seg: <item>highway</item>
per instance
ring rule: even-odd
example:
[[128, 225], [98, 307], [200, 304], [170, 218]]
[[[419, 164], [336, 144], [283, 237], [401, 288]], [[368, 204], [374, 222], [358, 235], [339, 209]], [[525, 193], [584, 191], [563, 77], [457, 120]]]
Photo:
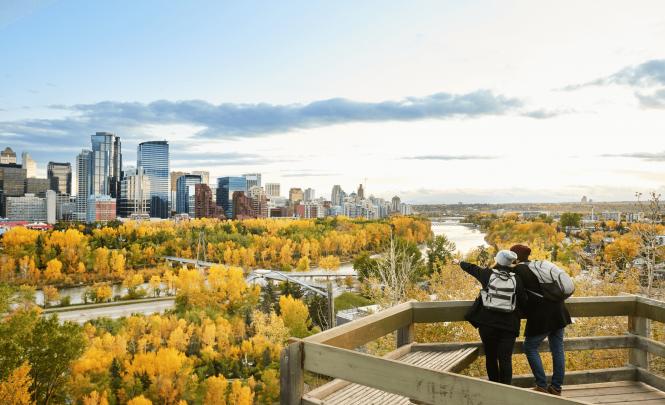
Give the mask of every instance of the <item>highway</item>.
[[105, 306], [96, 306], [92, 305], [74, 309], [70, 307], [63, 311], [48, 311], [43, 315], [47, 316], [56, 312], [61, 322], [70, 321], [82, 324], [92, 319], [104, 317], [115, 319], [128, 316], [139, 313], [146, 315], [163, 312], [174, 307], [174, 298], [170, 299], [164, 299], [156, 301], [149, 301], [129, 303], [123, 305]]

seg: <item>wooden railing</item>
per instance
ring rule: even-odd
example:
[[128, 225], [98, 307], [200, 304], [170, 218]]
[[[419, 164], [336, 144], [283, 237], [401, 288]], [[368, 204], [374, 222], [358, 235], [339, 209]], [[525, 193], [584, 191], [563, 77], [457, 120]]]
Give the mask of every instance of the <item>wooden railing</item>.
[[[366, 317], [289, 344], [283, 351], [281, 361], [281, 405], [307, 404], [314, 405], [322, 403], [304, 394], [304, 373], [309, 372], [331, 377], [397, 394], [428, 404], [512, 404], [519, 403], [564, 404], [579, 403], [563, 398], [546, 395], [522, 388], [532, 383], [532, 379], [516, 378], [512, 387], [457, 374], [426, 369], [387, 358], [379, 357], [353, 350], [381, 337], [396, 332], [396, 346], [411, 345], [418, 350], [453, 350], [465, 347], [481, 346], [480, 342], [414, 343], [414, 323], [461, 322], [473, 301], [444, 301], [440, 302], [407, 302]], [[648, 338], [649, 321], [665, 322], [665, 303], [636, 296], [616, 296], [612, 297], [590, 297], [569, 299], [566, 304], [572, 317], [628, 316], [628, 333], [621, 336], [599, 336], [565, 339], [565, 351], [609, 349], [629, 349], [629, 364], [619, 368], [570, 372], [566, 374], [566, 384], [579, 384], [628, 380], [642, 381], [665, 392], [665, 379], [649, 372], [648, 354], [665, 357], [665, 344]], [[515, 349], [516, 353], [522, 352], [522, 342], [517, 342]]]

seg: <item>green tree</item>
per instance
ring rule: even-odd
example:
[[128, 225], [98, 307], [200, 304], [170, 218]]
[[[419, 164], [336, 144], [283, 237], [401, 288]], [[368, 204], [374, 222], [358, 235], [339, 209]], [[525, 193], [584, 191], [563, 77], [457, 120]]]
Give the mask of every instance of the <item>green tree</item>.
[[445, 235], [440, 235], [427, 242], [427, 260], [428, 258], [427, 269], [430, 274], [439, 266], [445, 265], [453, 260], [453, 255], [456, 250], [456, 246], [454, 242], [450, 241]]
[[559, 223], [560, 227], [564, 229], [571, 227], [580, 227], [582, 216], [583, 215], [579, 213], [567, 212], [562, 214]]
[[364, 251], [357, 255], [353, 262], [353, 267], [357, 272], [359, 281], [363, 282], [362, 281], [366, 279], [375, 275], [378, 265], [378, 261], [370, 257], [370, 252]]

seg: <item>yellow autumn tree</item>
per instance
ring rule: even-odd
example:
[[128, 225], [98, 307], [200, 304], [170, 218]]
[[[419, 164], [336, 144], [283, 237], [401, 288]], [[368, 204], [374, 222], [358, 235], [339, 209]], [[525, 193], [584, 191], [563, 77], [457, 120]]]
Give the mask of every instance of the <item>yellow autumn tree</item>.
[[95, 298], [96, 302], [106, 302], [111, 300], [113, 292], [112, 293], [112, 288], [107, 284], [100, 284], [96, 286], [95, 287]]
[[123, 277], [125, 273], [126, 262], [126, 258], [123, 254], [119, 252], [114, 250], [111, 254], [110, 259], [110, 265], [112, 273], [114, 277], [119, 279]]
[[43, 295], [44, 299], [44, 306], [47, 307], [54, 302], [58, 300], [59, 300], [59, 294], [58, 289], [52, 286], [45, 286], [42, 290]]
[[152, 401], [146, 398], [142, 395], [135, 397], [128, 401], [126, 405], [152, 405]]
[[107, 277], [110, 273], [110, 268], [109, 261], [110, 253], [109, 249], [104, 247], [100, 247], [94, 250], [94, 270], [98, 276]]
[[251, 389], [251, 388], [247, 386], [243, 386], [239, 380], [234, 380], [231, 386], [231, 391], [229, 395], [229, 403], [236, 405], [252, 405], [253, 403], [254, 394]]
[[337, 256], [331, 255], [323, 257], [319, 260], [319, 266], [324, 269], [329, 270], [337, 270], [340, 266], [340, 260]]
[[107, 405], [109, 404], [106, 392], [104, 392], [100, 395], [96, 390], [92, 392], [88, 395], [84, 397], [83, 398], [83, 405]]
[[153, 293], [153, 296], [159, 296], [161, 292], [161, 279], [159, 275], [152, 275], [149, 281], [149, 285]]
[[226, 401], [228, 382], [223, 375], [209, 377], [205, 381], [205, 392], [204, 403], [211, 405], [228, 405], [233, 404]]
[[22, 365], [11, 372], [5, 379], [0, 382], [0, 403], [11, 405], [28, 405], [35, 404], [31, 397], [30, 388], [32, 384], [32, 379], [30, 375], [31, 366], [26, 362]]
[[613, 264], [620, 269], [625, 269], [626, 265], [634, 260], [638, 256], [640, 247], [639, 239], [633, 233], [628, 233], [617, 238], [606, 246], [604, 252], [604, 257], [606, 261]]
[[311, 325], [311, 321], [309, 318], [309, 312], [307, 307], [301, 300], [295, 299], [289, 295], [282, 295], [279, 300], [281, 316], [285, 326], [289, 329], [291, 336], [302, 338], [309, 335], [309, 328]]
[[44, 272], [44, 277], [50, 282], [54, 282], [60, 280], [62, 277], [62, 272], [63, 264], [57, 259], [52, 259], [47, 262], [46, 268]]
[[305, 256], [300, 258], [297, 264], [296, 269], [298, 271], [305, 271], [309, 270], [310, 266], [310, 258]]

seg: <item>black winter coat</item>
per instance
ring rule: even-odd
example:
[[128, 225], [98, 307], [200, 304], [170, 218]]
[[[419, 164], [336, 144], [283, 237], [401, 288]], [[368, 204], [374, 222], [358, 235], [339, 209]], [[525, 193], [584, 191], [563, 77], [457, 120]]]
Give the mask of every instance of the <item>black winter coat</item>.
[[[516, 310], [510, 313], [499, 312], [486, 309], [483, 305], [480, 295], [476, 300], [471, 308], [464, 318], [475, 327], [487, 326], [511, 332], [515, 337], [519, 336], [520, 326], [520, 312], [526, 308], [527, 299], [527, 295], [520, 277], [516, 276], [517, 287], [516, 290], [516, 297], [517, 305]], [[491, 268], [483, 268], [471, 263], [465, 262], [460, 262], [460, 268], [478, 280], [481, 284], [483, 289], [486, 289], [492, 272]], [[513, 268], [496, 265], [495, 269], [514, 272]]]
[[555, 302], [528, 292], [531, 291], [542, 295], [542, 290], [536, 276], [528, 267], [528, 262], [518, 264], [515, 268], [515, 272], [519, 275], [528, 294], [529, 304], [524, 312], [527, 319], [525, 331], [525, 336], [536, 336], [550, 333], [559, 329], [563, 328], [572, 323], [570, 315], [564, 303], [562, 302]]

